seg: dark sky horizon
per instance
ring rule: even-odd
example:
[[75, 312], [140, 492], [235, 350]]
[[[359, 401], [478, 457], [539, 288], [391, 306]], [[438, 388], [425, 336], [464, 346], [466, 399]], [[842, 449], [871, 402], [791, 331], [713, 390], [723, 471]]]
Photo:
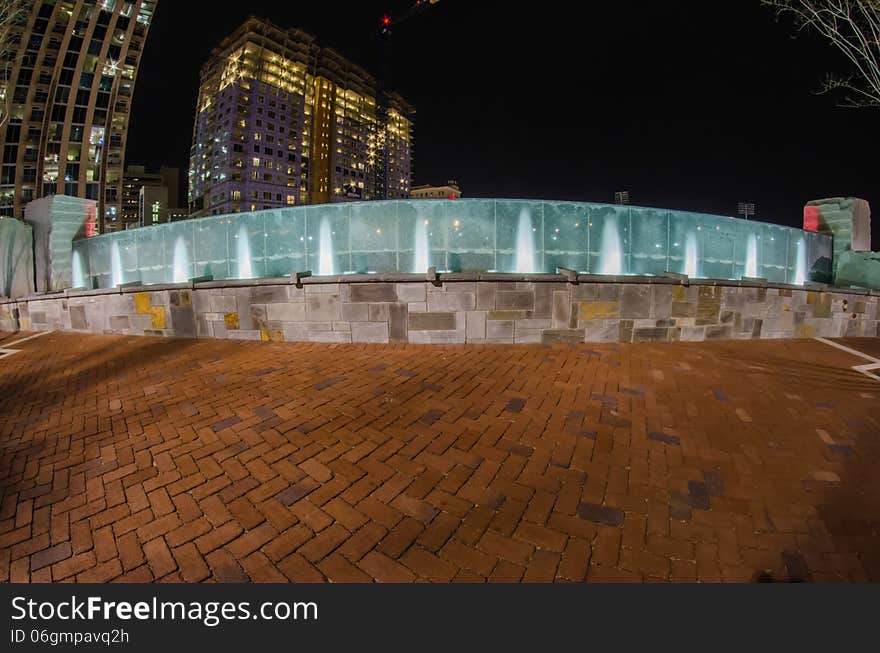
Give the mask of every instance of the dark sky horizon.
[[[880, 212], [876, 143], [880, 141], [880, 112], [875, 109], [840, 109], [832, 96], [815, 94], [826, 72], [848, 73], [844, 57], [813, 34], [799, 34], [756, 0], [711, 4], [691, 0], [663, 3], [622, 0], [612, 3], [540, 3], [531, 7], [512, 3], [444, 0], [398, 28], [394, 36], [393, 86], [415, 106], [414, 184], [459, 180], [465, 197], [503, 197], [611, 202], [616, 190], [629, 190], [632, 204], [735, 216], [737, 201], [757, 203], [758, 219], [801, 227], [803, 205], [810, 199], [840, 196], [862, 197]], [[296, 4], [257, 0], [242, 3], [160, 1], [143, 56], [134, 96], [126, 162], [156, 168], [163, 164], [187, 169], [200, 68], [214, 46], [253, 13], [281, 26], [302, 28], [372, 72], [376, 69], [375, 29], [382, 14], [401, 15], [414, 0]], [[880, 249], [880, 226], [873, 233], [874, 249]]]

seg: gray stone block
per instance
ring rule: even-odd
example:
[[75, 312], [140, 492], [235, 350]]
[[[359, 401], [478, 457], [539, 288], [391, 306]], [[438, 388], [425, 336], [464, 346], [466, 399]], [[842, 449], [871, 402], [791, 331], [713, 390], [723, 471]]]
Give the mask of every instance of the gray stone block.
[[404, 303], [426, 302], [426, 290], [425, 285], [422, 281], [417, 283], [402, 283], [396, 285], [396, 290], [398, 301]]
[[496, 293], [496, 308], [500, 310], [532, 310], [534, 307], [534, 294], [530, 291], [500, 291]]
[[392, 304], [389, 308], [389, 342], [394, 343], [403, 343], [408, 341], [408, 316], [409, 314], [407, 306], [402, 304]]
[[573, 310], [569, 291], [554, 291], [553, 297], [552, 325], [554, 329], [572, 328], [576, 323], [576, 314]]
[[496, 284], [492, 283], [485, 283], [481, 282], [476, 284], [476, 306], [477, 310], [490, 310], [495, 308]]
[[635, 328], [633, 331], [632, 342], [663, 342], [669, 340], [669, 329], [657, 327], [650, 327], [646, 328]]
[[319, 331], [311, 331], [307, 333], [307, 339], [311, 342], [334, 343], [351, 343], [352, 333], [350, 332], [329, 331], [325, 332]]
[[516, 326], [517, 330], [522, 329], [548, 329], [552, 327], [551, 319], [524, 319], [522, 320], [516, 320]]
[[365, 322], [369, 321], [369, 308], [367, 304], [341, 304], [341, 316], [342, 320], [352, 322]]
[[280, 303], [266, 304], [267, 316], [268, 321], [297, 322], [305, 320], [305, 303], [284, 302]]
[[288, 285], [286, 289], [288, 297], [288, 301], [295, 302], [304, 302], [305, 298], [305, 293], [304, 288], [298, 288], [293, 285]]
[[651, 287], [652, 297], [651, 316], [660, 319], [667, 319], [671, 317], [671, 313], [673, 290], [671, 286], [665, 285], [656, 285]]
[[338, 294], [322, 293], [316, 293], [312, 294], [306, 293], [306, 321], [337, 321], [341, 319], [340, 298]]
[[[193, 310], [191, 306], [171, 306], [170, 309], [172, 327], [176, 336], [192, 338], [196, 337], [196, 327]], [[112, 325], [112, 317], [111, 319], [111, 327]]]
[[261, 341], [262, 337], [260, 330], [244, 329], [239, 329], [237, 330], [227, 331], [227, 339], [242, 340]]
[[515, 323], [513, 320], [494, 320], [486, 322], [486, 339], [512, 339], [514, 335]]
[[87, 330], [89, 327], [86, 318], [85, 306], [80, 305], [70, 306], [70, 312], [71, 328], [74, 330]]
[[571, 298], [572, 302], [589, 301], [593, 301], [598, 299], [598, 284], [588, 283], [570, 287]]
[[233, 313], [238, 311], [235, 296], [229, 295], [214, 295], [210, 297], [209, 310], [205, 312], [218, 313]]
[[389, 343], [389, 333], [388, 324], [383, 322], [355, 322], [351, 324], [351, 338], [353, 343]]
[[129, 315], [123, 315], [121, 316], [112, 316], [109, 320], [110, 328], [114, 330], [127, 330], [131, 329], [131, 321]]
[[389, 318], [389, 308], [390, 304], [384, 303], [380, 304], [368, 304], [368, 321], [375, 322], [387, 322]]
[[514, 342], [518, 344], [524, 344], [528, 343], [533, 344], [541, 343], [543, 329], [537, 328], [521, 328], [518, 324], [515, 329], [514, 338]]
[[352, 284], [350, 287], [350, 303], [356, 303], [379, 302], [397, 302], [398, 300], [395, 284], [387, 283], [369, 283], [365, 284]]
[[475, 293], [434, 292], [427, 293], [427, 306], [429, 312], [445, 312], [475, 310]]
[[437, 331], [426, 330], [424, 331], [410, 331], [409, 336], [409, 342], [415, 344], [464, 344], [466, 340], [465, 330]]
[[456, 328], [456, 319], [454, 313], [425, 312], [427, 313], [409, 313], [409, 331], [420, 331], [453, 330]]
[[622, 290], [621, 295], [621, 305], [620, 314], [622, 318], [646, 318], [651, 317], [651, 309], [652, 299], [650, 286], [642, 285], [625, 285]]
[[542, 332], [541, 342], [544, 344], [578, 344], [585, 342], [585, 330], [581, 329], [547, 329]]
[[705, 332], [707, 327], [703, 326], [683, 326], [681, 329], [680, 340], [684, 342], [700, 342], [705, 340]]
[[584, 328], [586, 342], [594, 342], [598, 343], [609, 342], [616, 342], [618, 337], [619, 330], [617, 320], [610, 319], [608, 320], [591, 320], [578, 323]]
[[253, 328], [261, 330], [267, 329], [267, 313], [265, 305], [252, 305], [250, 308], [251, 323]]
[[466, 334], [468, 341], [475, 339], [484, 339], [486, 336], [486, 311], [470, 311], [466, 313]]
[[264, 287], [255, 287], [251, 295], [251, 302], [258, 304], [266, 304], [284, 302], [289, 302], [288, 290], [288, 286], [268, 286]]

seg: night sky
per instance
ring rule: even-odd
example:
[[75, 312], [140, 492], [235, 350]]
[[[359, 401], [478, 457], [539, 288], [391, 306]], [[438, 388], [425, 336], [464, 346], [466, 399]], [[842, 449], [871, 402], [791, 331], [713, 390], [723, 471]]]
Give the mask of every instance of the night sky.
[[[738, 200], [756, 202], [759, 219], [800, 227], [803, 204], [809, 199], [846, 195], [869, 199], [875, 215], [880, 213], [877, 144], [880, 140], [880, 110], [838, 108], [833, 97], [815, 93], [825, 72], [848, 72], [842, 56], [816, 36], [795, 33], [790, 21], [777, 22], [772, 11], [751, 0], [658, 2], [541, 2], [533, 4], [442, 0], [429, 11], [397, 27], [394, 36], [393, 86], [416, 106], [414, 182], [418, 184], [458, 179], [466, 197], [536, 198], [612, 202], [615, 190], [630, 190], [631, 204], [735, 215]], [[161, 0], [148, 38], [136, 87], [126, 162], [187, 167], [200, 68], [214, 46], [253, 13], [284, 27], [301, 27], [372, 72], [377, 68], [376, 25], [384, 12], [399, 16], [410, 6], [411, 0], [300, 3], [259, 0], [230, 3]], [[874, 249], [880, 249], [880, 225], [874, 229]]]

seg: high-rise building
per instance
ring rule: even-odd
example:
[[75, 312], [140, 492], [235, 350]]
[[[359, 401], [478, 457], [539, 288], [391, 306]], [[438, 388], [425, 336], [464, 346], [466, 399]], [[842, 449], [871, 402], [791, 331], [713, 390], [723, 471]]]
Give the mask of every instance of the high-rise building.
[[150, 226], [170, 221], [168, 215], [168, 188], [165, 186], [144, 186], [140, 188], [139, 199], [139, 227]]
[[126, 225], [143, 226], [166, 222], [188, 216], [188, 210], [177, 207], [180, 169], [175, 167], [162, 166], [158, 173], [148, 172], [144, 165], [130, 165], [125, 168], [122, 187], [122, 216]]
[[125, 228], [121, 210], [123, 166], [130, 109], [140, 59], [157, 0], [36, 0], [23, 22], [13, 30], [18, 52], [7, 68], [8, 76], [0, 82], [0, 91], [4, 86], [9, 103], [9, 118], [0, 128], [0, 142], [4, 145], [0, 185], [0, 215], [22, 216], [24, 205], [36, 198], [58, 193], [97, 201], [99, 227], [102, 232]]
[[145, 187], [160, 187], [164, 186], [162, 175], [148, 172], [144, 166], [128, 164], [125, 168], [123, 175], [121, 197], [121, 205], [120, 209], [122, 218], [124, 224], [134, 224], [140, 222], [140, 197], [141, 189]]
[[202, 69], [193, 135], [188, 182], [190, 210], [195, 217], [292, 205], [375, 199], [373, 167], [378, 163], [377, 149], [388, 140], [388, 198], [405, 198], [409, 195], [411, 172], [412, 107], [397, 94], [391, 94], [387, 121], [377, 125], [376, 99], [377, 83], [373, 77], [332, 49], [320, 47], [312, 36], [298, 29], [283, 29], [253, 16], [215, 49]]

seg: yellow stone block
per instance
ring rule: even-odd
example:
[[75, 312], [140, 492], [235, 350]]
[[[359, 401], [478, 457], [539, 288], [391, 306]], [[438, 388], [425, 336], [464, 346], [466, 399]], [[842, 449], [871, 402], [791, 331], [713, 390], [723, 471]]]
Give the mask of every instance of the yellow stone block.
[[151, 313], [151, 309], [149, 295], [147, 292], [134, 293], [136, 314], [141, 314], [145, 315]]
[[796, 337], [801, 338], [815, 338], [815, 326], [808, 324], [801, 324], [797, 326]]
[[283, 331], [275, 329], [271, 330], [262, 329], [261, 332], [261, 341], [266, 342], [270, 341], [273, 342], [284, 342]]
[[579, 303], [579, 309], [578, 320], [588, 320], [619, 317], [620, 306], [620, 302], [616, 301], [583, 301]]
[[673, 301], [687, 301], [687, 289], [683, 286], [674, 286], [672, 291]]
[[179, 291], [180, 307], [188, 307], [192, 305], [192, 301], [191, 292], [189, 289], [185, 289]]
[[816, 300], [816, 292], [810, 291], [808, 291], [807, 298], [807, 304], [815, 304]]
[[239, 317], [237, 312], [232, 313], [226, 313], [224, 317], [227, 330], [239, 330]]
[[150, 309], [152, 327], [155, 329], [166, 329], [166, 319], [165, 308], [162, 306], [157, 306]]

